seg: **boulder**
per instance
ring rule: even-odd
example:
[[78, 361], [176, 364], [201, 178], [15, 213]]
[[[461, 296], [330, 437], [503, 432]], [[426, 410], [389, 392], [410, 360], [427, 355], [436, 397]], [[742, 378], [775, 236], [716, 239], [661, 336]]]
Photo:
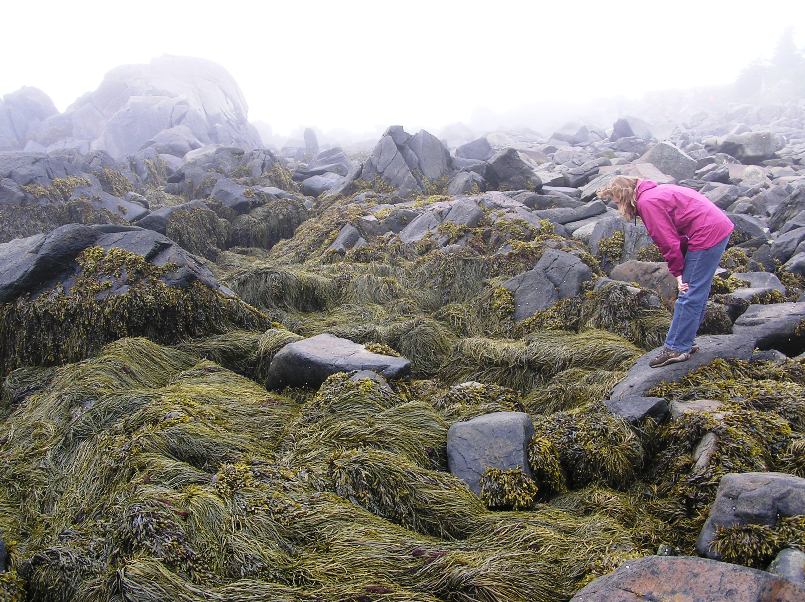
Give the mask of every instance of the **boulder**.
[[703, 194], [722, 210], [726, 210], [731, 205], [739, 198], [740, 194], [738, 187], [733, 185], [725, 184], [720, 184], [709, 190], [702, 191]]
[[547, 249], [532, 270], [523, 273], [503, 283], [504, 287], [513, 293], [515, 306], [514, 319], [520, 321], [549, 306], [560, 299], [572, 297], [580, 293], [583, 284], [593, 278], [592, 270], [576, 256], [570, 253], [554, 249]]
[[727, 213], [727, 217], [731, 220], [734, 225], [734, 229], [729, 242], [733, 245], [741, 244], [753, 239], [760, 239], [766, 237], [766, 229], [764, 224], [759, 219], [749, 215], [734, 213]]
[[45, 93], [35, 87], [24, 87], [15, 92], [7, 94], [0, 100], [0, 151], [11, 150], [22, 150], [43, 121], [50, 117], [59, 114], [52, 101]]
[[776, 290], [782, 293], [786, 292], [785, 286], [781, 282], [777, 276], [768, 272], [735, 272], [731, 274], [737, 279], [745, 281], [749, 283], [750, 287], [755, 288]]
[[547, 219], [554, 223], [565, 224], [582, 220], [600, 215], [605, 213], [607, 209], [606, 204], [600, 200], [593, 200], [588, 203], [575, 207], [558, 208], [533, 211], [533, 214], [540, 219]]
[[706, 142], [708, 149], [730, 155], [744, 163], [757, 163], [761, 161], [774, 158], [777, 151], [781, 149], [783, 145], [781, 139], [773, 133], [767, 132], [748, 132], [736, 134], [731, 134], [715, 140]]
[[486, 137], [481, 137], [458, 147], [455, 152], [457, 157], [482, 161], [488, 160], [494, 153], [494, 152]]
[[[104, 149], [117, 158], [135, 153], [145, 145], [164, 146], [166, 141], [158, 138], [161, 131], [174, 130], [166, 147], [178, 153], [176, 144], [220, 144], [250, 148], [260, 146], [259, 136], [247, 119], [248, 107], [237, 84], [226, 70], [212, 62], [195, 58], [172, 56], [162, 56], [145, 65], [121, 66], [107, 73], [98, 89], [81, 97], [62, 114], [54, 115], [43, 121], [32, 140], [46, 147], [71, 140], [79, 144], [83, 141], [94, 149]], [[187, 129], [172, 130], [180, 126]]]
[[418, 241], [425, 237], [428, 233], [436, 229], [441, 224], [441, 219], [435, 211], [426, 211], [415, 218], [402, 229], [399, 233], [400, 240], [404, 243], [413, 243]]
[[642, 356], [630, 369], [625, 378], [614, 387], [608, 398], [614, 401], [646, 396], [652, 388], [661, 382], [678, 382], [689, 372], [718, 358], [729, 359], [733, 358], [747, 360], [751, 357], [754, 346], [754, 339], [742, 335], [735, 334], [729, 335], [701, 336], [696, 339], [699, 350], [686, 361], [667, 365], [659, 368], [652, 368], [648, 365], [651, 359], [662, 351], [662, 346]]
[[650, 127], [646, 122], [638, 118], [627, 116], [616, 120], [613, 125], [613, 131], [610, 137], [610, 141], [616, 141], [625, 138], [635, 137], [643, 140], [647, 140], [652, 138]]
[[247, 187], [237, 183], [227, 178], [222, 177], [217, 180], [211, 192], [210, 196], [214, 199], [220, 202], [226, 207], [240, 214], [246, 213], [257, 203], [253, 193], [250, 195], [247, 191]]
[[637, 160], [640, 163], [649, 163], [653, 165], [663, 173], [668, 175], [678, 180], [690, 179], [694, 177], [694, 173], [696, 168], [696, 161], [684, 152], [669, 142], [661, 142], [653, 147]]
[[161, 234], [166, 234], [166, 227], [171, 215], [177, 211], [188, 210], [199, 208], [208, 208], [204, 200], [195, 200], [187, 203], [164, 207], [151, 212], [140, 219], [136, 221], [136, 226], [152, 230]]
[[611, 279], [627, 282], [635, 282], [640, 287], [656, 291], [664, 301], [670, 305], [676, 299], [678, 288], [676, 280], [672, 274], [668, 271], [667, 264], [663, 262], [646, 262], [634, 260], [629, 260], [614, 267], [609, 275]]
[[795, 583], [805, 585], [805, 552], [792, 548], [785, 548], [779, 552], [767, 569], [770, 573], [777, 575]]
[[624, 239], [622, 256], [619, 261], [627, 261], [633, 259], [638, 251], [654, 243], [642, 222], [636, 223], [624, 221], [620, 216], [604, 217], [595, 223], [587, 241], [593, 254], [599, 254], [599, 245], [602, 240], [610, 238], [617, 232], [623, 233]]
[[718, 528], [753, 524], [772, 526], [776, 524], [779, 518], [805, 514], [805, 479], [784, 473], [768, 472], [728, 473], [721, 478], [715, 500], [710, 509], [709, 515], [697, 540], [696, 547], [699, 554], [719, 561], [721, 557], [712, 546]]
[[805, 347], [805, 333], [800, 325], [805, 319], [805, 302], [787, 302], [770, 304], [753, 304], [736, 320], [733, 326], [733, 333], [744, 337], [750, 340], [754, 346], [762, 350], [776, 349], [790, 356], [798, 355]]
[[[68, 291], [77, 267], [73, 260], [85, 248], [96, 245], [105, 249], [120, 248], [139, 255], [155, 265], [176, 264], [176, 269], [161, 278], [169, 286], [186, 287], [194, 281], [198, 281], [228, 296], [233, 296], [232, 291], [217, 282], [211, 271], [196, 258], [166, 237], [154, 231], [132, 226], [67, 224], [45, 234], [40, 234], [0, 244], [0, 303], [11, 301], [26, 293], [35, 296], [60, 284]], [[106, 295], [124, 291], [107, 291]]]
[[319, 152], [319, 145], [316, 133], [312, 128], [305, 128], [303, 135], [305, 146], [305, 155], [309, 158], [313, 158], [317, 156]]
[[528, 475], [531, 475], [528, 459], [528, 446], [534, 433], [533, 423], [527, 413], [519, 412], [496, 412], [476, 417], [467, 421], [454, 423], [448, 431], [447, 443], [448, 466], [451, 473], [463, 480], [474, 493], [480, 494], [480, 480], [486, 468], [495, 468], [503, 470], [518, 468]]
[[327, 191], [336, 187], [342, 182], [344, 178], [336, 173], [328, 172], [321, 175], [314, 175], [302, 181], [301, 185], [302, 193], [306, 195], [316, 197]]
[[327, 248], [342, 255], [348, 250], [365, 245], [367, 241], [361, 236], [361, 232], [356, 227], [351, 224], [347, 224], [342, 227], [333, 243]]
[[805, 598], [805, 588], [768, 572], [702, 558], [678, 556], [651, 556], [635, 560], [626, 561], [614, 572], [594, 580], [571, 598], [571, 602], [644, 602], [651, 601], [708, 602], [797, 602]]
[[790, 259], [795, 253], [804, 251], [805, 249], [799, 248], [801, 243], [805, 240], [805, 227], [800, 227], [792, 230], [786, 233], [781, 235], [772, 242], [770, 250], [771, 257], [783, 263]]
[[370, 182], [380, 177], [394, 188], [399, 194], [404, 195], [423, 192], [430, 181], [434, 181], [450, 175], [453, 169], [452, 160], [445, 146], [433, 135], [423, 130], [412, 136], [405, 132], [401, 126], [391, 126], [384, 134], [361, 169], [360, 178]]
[[483, 177], [474, 172], [463, 171], [458, 173], [448, 182], [447, 194], [455, 196], [466, 194], [470, 194], [479, 192], [485, 188], [485, 181]]
[[321, 334], [286, 345], [273, 358], [268, 369], [266, 384], [269, 388], [279, 389], [289, 386], [310, 387], [315, 388], [321, 385], [327, 377], [338, 372], [369, 370], [379, 373], [386, 378], [402, 378], [410, 373], [410, 362], [405, 358], [378, 354], [368, 351], [363, 345], [328, 334]]
[[513, 148], [508, 148], [498, 152], [488, 160], [489, 166], [486, 177], [490, 188], [497, 190], [533, 190], [539, 188], [542, 184], [533, 167]]
[[669, 404], [664, 398], [652, 397], [636, 397], [632, 398], [624, 398], [616, 400], [609, 399], [604, 402], [610, 413], [623, 419], [632, 424], [638, 424], [650, 418], [658, 423], [665, 419], [669, 412]]

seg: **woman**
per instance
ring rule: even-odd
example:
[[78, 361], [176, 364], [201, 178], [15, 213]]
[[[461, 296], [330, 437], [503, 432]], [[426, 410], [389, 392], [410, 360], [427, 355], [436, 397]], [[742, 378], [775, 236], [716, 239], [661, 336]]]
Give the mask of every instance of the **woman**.
[[599, 197], [613, 199], [623, 217], [628, 220], [640, 218], [665, 259], [672, 275], [676, 277], [679, 295], [675, 303], [673, 317], [662, 352], [649, 363], [654, 368], [687, 360], [698, 348], [692, 343], [704, 316], [713, 278], [734, 226], [727, 216], [706, 197], [689, 188], [623, 176], [617, 176], [597, 192]]

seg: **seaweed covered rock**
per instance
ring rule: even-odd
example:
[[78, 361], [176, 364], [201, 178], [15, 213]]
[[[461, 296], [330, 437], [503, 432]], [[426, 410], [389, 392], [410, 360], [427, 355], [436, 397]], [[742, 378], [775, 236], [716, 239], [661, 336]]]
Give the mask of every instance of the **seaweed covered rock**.
[[658, 368], [650, 368], [649, 363], [654, 356], [661, 352], [661, 347], [641, 357], [630, 369], [625, 378], [614, 387], [609, 398], [614, 401], [619, 401], [633, 397], [642, 397], [648, 394], [648, 391], [661, 382], [675, 382], [683, 378], [691, 371], [712, 361], [717, 358], [750, 359], [756, 341], [749, 336], [734, 334], [732, 335], [723, 335], [705, 336], [697, 338], [698, 352], [692, 355], [688, 361], [671, 364]]
[[616, 400], [609, 399], [604, 402], [611, 413], [622, 418], [628, 422], [638, 424], [649, 418], [656, 422], [660, 422], [669, 414], [669, 404], [664, 398], [652, 397], [635, 397], [631, 398], [623, 398]]
[[477, 417], [470, 420], [453, 424], [448, 432], [447, 446], [448, 464], [450, 471], [465, 482], [474, 493], [480, 494], [482, 477], [488, 468], [504, 470], [519, 468], [530, 478], [530, 470], [528, 462], [528, 446], [534, 431], [530, 417], [522, 412], [496, 412]]
[[574, 602], [641, 602], [647, 600], [689, 600], [699, 602], [743, 602], [754, 601], [795, 602], [805, 597], [805, 588], [767, 572], [702, 558], [654, 556], [626, 562], [615, 572], [595, 580], [570, 598]]
[[610, 273], [611, 279], [627, 282], [635, 282], [642, 288], [647, 288], [656, 291], [667, 304], [671, 304], [676, 298], [678, 290], [676, 280], [669, 272], [666, 264], [662, 262], [652, 262], [633, 260], [628, 260], [614, 267]]
[[152, 231], [133, 227], [68, 225], [48, 234], [13, 241], [0, 246], [3, 267], [0, 276], [0, 365], [6, 370], [25, 363], [38, 365], [74, 361], [94, 352], [107, 342], [129, 335], [146, 336], [156, 341], [170, 343], [187, 336], [200, 336], [233, 328], [268, 328], [269, 322], [265, 315], [240, 300], [194, 257], [163, 236]]
[[355, 370], [370, 370], [378, 372], [387, 378], [402, 378], [410, 372], [410, 363], [408, 359], [370, 352], [366, 347], [355, 342], [328, 334], [322, 334], [286, 345], [272, 359], [267, 375], [267, 385], [274, 388], [290, 386], [317, 387], [329, 376], [338, 372], [347, 372]]
[[547, 249], [533, 269], [517, 276], [503, 283], [503, 287], [512, 292], [514, 296], [514, 320], [520, 321], [549, 306], [560, 299], [568, 298], [579, 294], [584, 283], [592, 279], [594, 273], [578, 256], [557, 249]]
[[697, 541], [697, 552], [712, 559], [765, 566], [774, 555], [788, 544], [801, 543], [805, 537], [805, 479], [788, 474], [771, 472], [751, 472], [724, 475], [720, 482], [716, 498]]

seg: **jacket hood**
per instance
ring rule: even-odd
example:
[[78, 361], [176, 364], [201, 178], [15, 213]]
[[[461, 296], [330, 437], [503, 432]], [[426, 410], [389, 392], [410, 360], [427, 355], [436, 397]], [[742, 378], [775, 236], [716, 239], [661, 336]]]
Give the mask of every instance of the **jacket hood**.
[[636, 200], [644, 192], [653, 188], [657, 187], [657, 182], [650, 180], [639, 180], [636, 189]]

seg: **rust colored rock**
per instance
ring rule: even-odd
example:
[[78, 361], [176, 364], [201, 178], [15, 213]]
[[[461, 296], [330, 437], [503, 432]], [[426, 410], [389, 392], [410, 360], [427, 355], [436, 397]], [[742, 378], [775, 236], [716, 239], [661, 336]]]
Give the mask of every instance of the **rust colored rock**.
[[625, 563], [614, 572], [597, 579], [581, 590], [572, 598], [570, 602], [642, 602], [660, 600], [679, 602], [800, 602], [805, 599], [805, 587], [767, 572], [732, 564], [694, 557], [670, 557], [652, 556]]

